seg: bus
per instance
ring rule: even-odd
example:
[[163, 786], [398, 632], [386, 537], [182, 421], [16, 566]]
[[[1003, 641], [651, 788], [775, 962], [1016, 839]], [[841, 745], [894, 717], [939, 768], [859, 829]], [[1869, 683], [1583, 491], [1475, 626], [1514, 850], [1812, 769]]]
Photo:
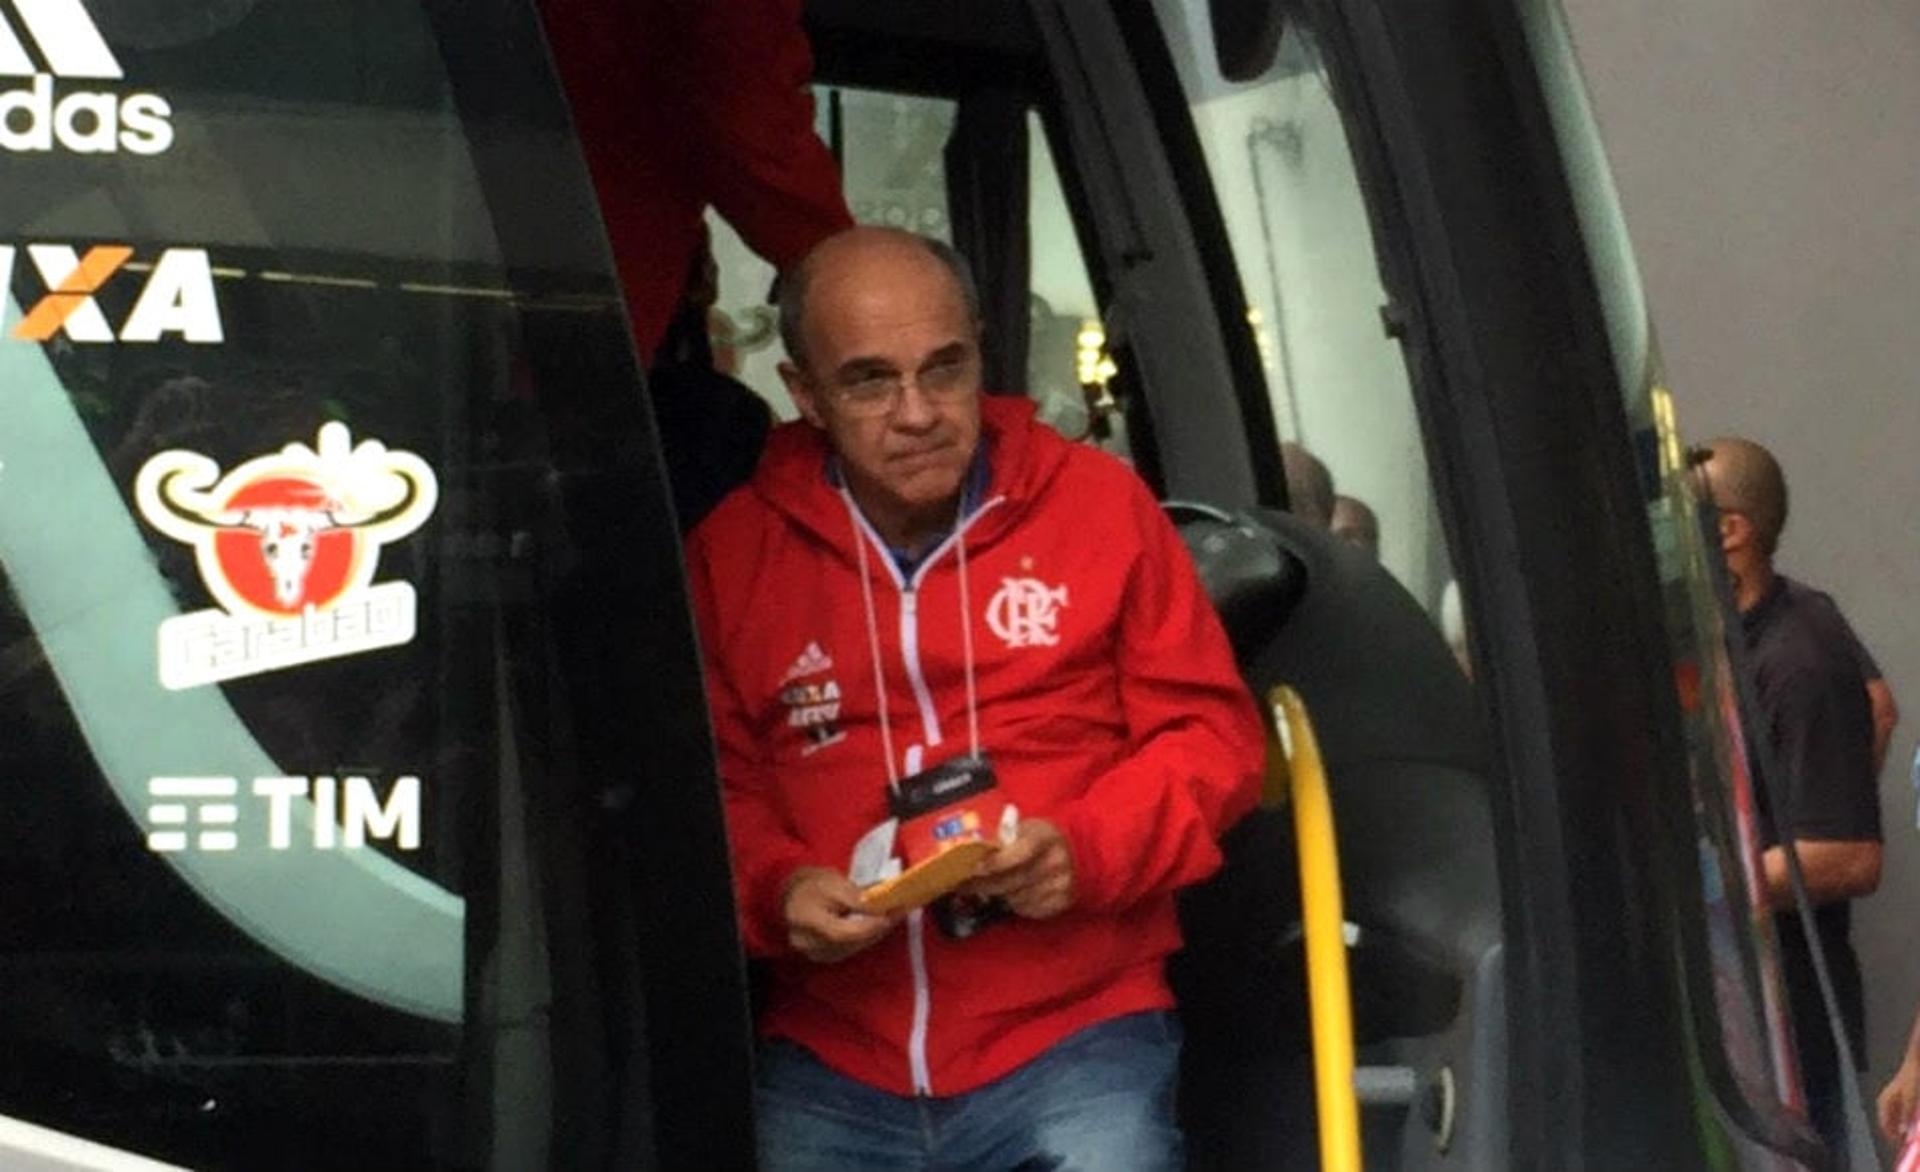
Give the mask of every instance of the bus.
[[[735, 1168], [754, 1163], [751, 1018], [670, 466], [710, 455], [660, 424], [631, 340], [596, 198], [536, 6], [531, 1], [23, 0], [0, 6], [0, 186], [10, 226], [0, 245], [0, 786], [4, 786], [0, 1144], [7, 1166], [46, 1168]], [[1626, 235], [1560, 11], [1551, 0], [808, 0], [819, 121], [857, 218], [943, 237], [982, 262], [989, 366], [1065, 434], [1128, 459], [1181, 525], [1256, 695], [1286, 683], [1305, 700], [1331, 792], [1356, 1069], [1345, 1085], [1369, 1168], [1819, 1168], [1831, 1165], [1802, 1108], [1769, 925], [1755, 895], [1755, 820], [1713, 559]], [[1186, 949], [1172, 965], [1187, 1031], [1180, 1108], [1195, 1168], [1315, 1168], [1345, 1139], [1320, 1130], [1311, 1025], [1327, 1008], [1308, 980], [1294, 810], [1278, 801], [1233, 829], [1222, 874], [1185, 895]], [[781, 413], [767, 270], [716, 220], [717, 351]], [[1343, 544], [1291, 508], [1282, 444], [1310, 448], [1379, 520], [1378, 556]]]

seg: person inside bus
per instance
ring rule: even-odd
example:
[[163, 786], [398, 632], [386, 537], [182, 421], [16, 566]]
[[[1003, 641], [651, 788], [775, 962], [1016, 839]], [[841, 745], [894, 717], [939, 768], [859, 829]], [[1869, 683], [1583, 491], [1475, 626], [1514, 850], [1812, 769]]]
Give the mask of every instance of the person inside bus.
[[[750, 954], [772, 961], [757, 1097], [766, 1168], [878, 1166], [1180, 1168], [1181, 1141], [1172, 1111], [1180, 1037], [1163, 962], [1180, 944], [1173, 894], [1219, 867], [1218, 836], [1257, 803], [1264, 749], [1262, 726], [1181, 540], [1135, 472], [1094, 447], [1071, 444], [1037, 422], [1029, 399], [981, 393], [978, 301], [963, 262], [944, 244], [893, 230], [862, 227], [824, 242], [793, 274], [782, 294], [783, 376], [803, 419], [774, 430], [753, 481], [724, 500], [691, 537], [687, 558], [706, 661], [743, 936]], [[958, 894], [1010, 914], [969, 934], [938, 913], [870, 914], [850, 873], [857, 840], [888, 818], [890, 787], [945, 762], [973, 771], [982, 759], [1019, 821]]]
[[1778, 462], [1763, 446], [1746, 439], [1727, 437], [1708, 442], [1702, 467], [1740, 617], [1749, 681], [1762, 726], [1746, 733], [1769, 751], [1751, 751], [1757, 783], [1777, 798], [1785, 825], [1774, 822], [1771, 802], [1760, 801], [1765, 898], [1774, 911], [1805, 1091], [1813, 1121], [1833, 1151], [1845, 1153], [1844, 1077], [1792, 890], [1782, 840], [1792, 839], [1845, 1029], [1857, 1061], [1865, 1059], [1864, 992], [1860, 967], [1850, 941], [1850, 901], [1875, 892], [1881, 875], [1882, 841], [1870, 706], [1850, 633], [1830, 600], [1777, 572], [1773, 561], [1788, 514], [1788, 489]]
[[651, 365], [681, 298], [683, 276], [703, 237], [702, 214], [711, 205], [755, 252], [782, 271], [800, 259], [815, 243], [852, 225], [834, 158], [816, 133], [811, 92], [812, 54], [801, 22], [802, 0], [540, 0], [540, 10], [599, 201], [642, 367]]
[[1342, 494], [1334, 496], [1330, 527], [1334, 536], [1365, 551], [1378, 560], [1380, 548], [1379, 524], [1376, 514], [1366, 503], [1356, 498]]

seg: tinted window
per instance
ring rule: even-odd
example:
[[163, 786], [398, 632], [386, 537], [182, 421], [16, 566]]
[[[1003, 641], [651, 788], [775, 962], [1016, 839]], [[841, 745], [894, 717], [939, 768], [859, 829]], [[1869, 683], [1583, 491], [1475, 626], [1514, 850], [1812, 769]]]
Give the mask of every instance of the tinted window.
[[1636, 455], [1665, 595], [1664, 623], [1675, 667], [1675, 700], [1687, 739], [1690, 790], [1705, 928], [1705, 954], [1688, 957], [1711, 987], [1713, 1014], [1701, 1014], [1701, 1034], [1710, 1044], [1717, 1035], [1722, 1061], [1751, 1112], [1765, 1118], [1779, 1103], [1803, 1107], [1777, 956], [1773, 914], [1766, 904], [1760, 857], [1759, 807], [1740, 723], [1736, 681], [1727, 650], [1727, 615], [1714, 581], [1722, 553], [1700, 521], [1701, 494], [1686, 457], [1675, 397], [1668, 387], [1623, 217], [1562, 19], [1551, 6], [1530, 6], [1532, 47], [1568, 168], [1586, 245], [1591, 255], [1628, 418], [1636, 432]]
[[[0, 964], [6, 968], [0, 1113], [162, 1159], [204, 1167], [534, 1167], [645, 1154], [646, 1120], [608, 1123], [648, 1094], [640, 1003], [649, 978], [631, 827], [655, 800], [710, 812], [704, 730], [664, 492], [587, 189], [526, 5], [478, 3], [440, 29], [419, 5], [271, 0], [136, 5], [68, 2], [10, 6], [0, 25], [0, 278], [0, 575]], [[653, 677], [646, 712], [622, 712], [641, 667]], [[493, 54], [483, 95], [460, 85]], [[700, 905], [725, 922], [725, 885]], [[682, 779], [671, 799], [649, 777]]]
[[[1254, 336], [1277, 431], [1269, 442], [1288, 445], [1288, 489], [1294, 511], [1333, 525], [1336, 533], [1369, 548], [1439, 623], [1464, 663], [1465, 633], [1459, 596], [1429, 474], [1405, 357], [1385, 325], [1390, 309], [1351, 145], [1315, 33], [1305, 22], [1289, 21], [1274, 64], [1251, 82], [1227, 82], [1200, 53], [1181, 54], [1183, 84], [1220, 202], [1241, 285], [1245, 318]], [[1211, 33], [1190, 6], [1159, 4], [1165, 26], [1207, 45]], [[1307, 475], [1302, 449], [1320, 464]], [[1321, 500], [1331, 492], [1334, 510]]]

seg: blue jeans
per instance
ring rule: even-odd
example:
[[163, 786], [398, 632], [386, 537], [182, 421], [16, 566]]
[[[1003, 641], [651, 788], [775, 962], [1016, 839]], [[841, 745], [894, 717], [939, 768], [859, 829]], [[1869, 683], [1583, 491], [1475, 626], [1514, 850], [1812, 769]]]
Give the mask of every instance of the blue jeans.
[[1125, 1172], [1179, 1172], [1183, 1147], [1173, 1112], [1181, 1031], [1171, 1012], [1149, 1012], [1112, 1019], [1074, 1033], [1013, 1072], [973, 1092], [949, 1097], [904, 1097], [877, 1090], [832, 1071], [801, 1046], [782, 1041], [769, 1042], [761, 1053], [757, 1097], [761, 1167], [768, 1172], [846, 1172], [863, 1169], [918, 1169]]

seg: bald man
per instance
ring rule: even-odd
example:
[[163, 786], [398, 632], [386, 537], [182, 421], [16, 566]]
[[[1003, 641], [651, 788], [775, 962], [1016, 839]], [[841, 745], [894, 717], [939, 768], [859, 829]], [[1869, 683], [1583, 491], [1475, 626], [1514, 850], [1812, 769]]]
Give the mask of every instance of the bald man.
[[1848, 1037], [1859, 1061], [1865, 1057], [1863, 980], [1850, 940], [1850, 901], [1876, 891], [1882, 864], [1881, 827], [1873, 755], [1873, 721], [1852, 634], [1831, 599], [1778, 573], [1773, 563], [1788, 516], [1788, 488], [1778, 462], [1763, 446], [1746, 439], [1725, 436], [1704, 445], [1709, 455], [1702, 468], [1744, 636], [1745, 662], [1762, 727], [1746, 730], [1750, 741], [1763, 739], [1770, 753], [1750, 753], [1758, 783], [1778, 798], [1783, 823], [1774, 822], [1772, 804], [1761, 802], [1765, 898], [1774, 909], [1804, 1082], [1814, 1123], [1834, 1151], [1845, 1153], [1844, 1084], [1812, 963], [1810, 946], [1795, 911], [1782, 842], [1793, 841]]
[[[749, 953], [771, 962], [758, 1099], [762, 1168], [1180, 1168], [1181, 1148], [1172, 1102], [1180, 1045], [1163, 961], [1180, 943], [1173, 894], [1219, 866], [1218, 836], [1258, 800], [1264, 753], [1261, 725], [1183, 544], [1135, 473], [1096, 448], [1070, 444], [1036, 420], [1030, 400], [981, 394], [978, 305], [965, 269], [946, 245], [887, 229], [857, 229], [822, 243], [782, 289], [783, 375], [802, 419], [773, 432], [752, 483], [726, 498], [692, 535], [687, 558], [705, 654], [742, 930]], [[963, 794], [992, 783], [1019, 811], [1018, 829], [933, 916], [870, 911], [854, 875], [857, 842], [888, 842], [886, 821], [929, 776]]]

